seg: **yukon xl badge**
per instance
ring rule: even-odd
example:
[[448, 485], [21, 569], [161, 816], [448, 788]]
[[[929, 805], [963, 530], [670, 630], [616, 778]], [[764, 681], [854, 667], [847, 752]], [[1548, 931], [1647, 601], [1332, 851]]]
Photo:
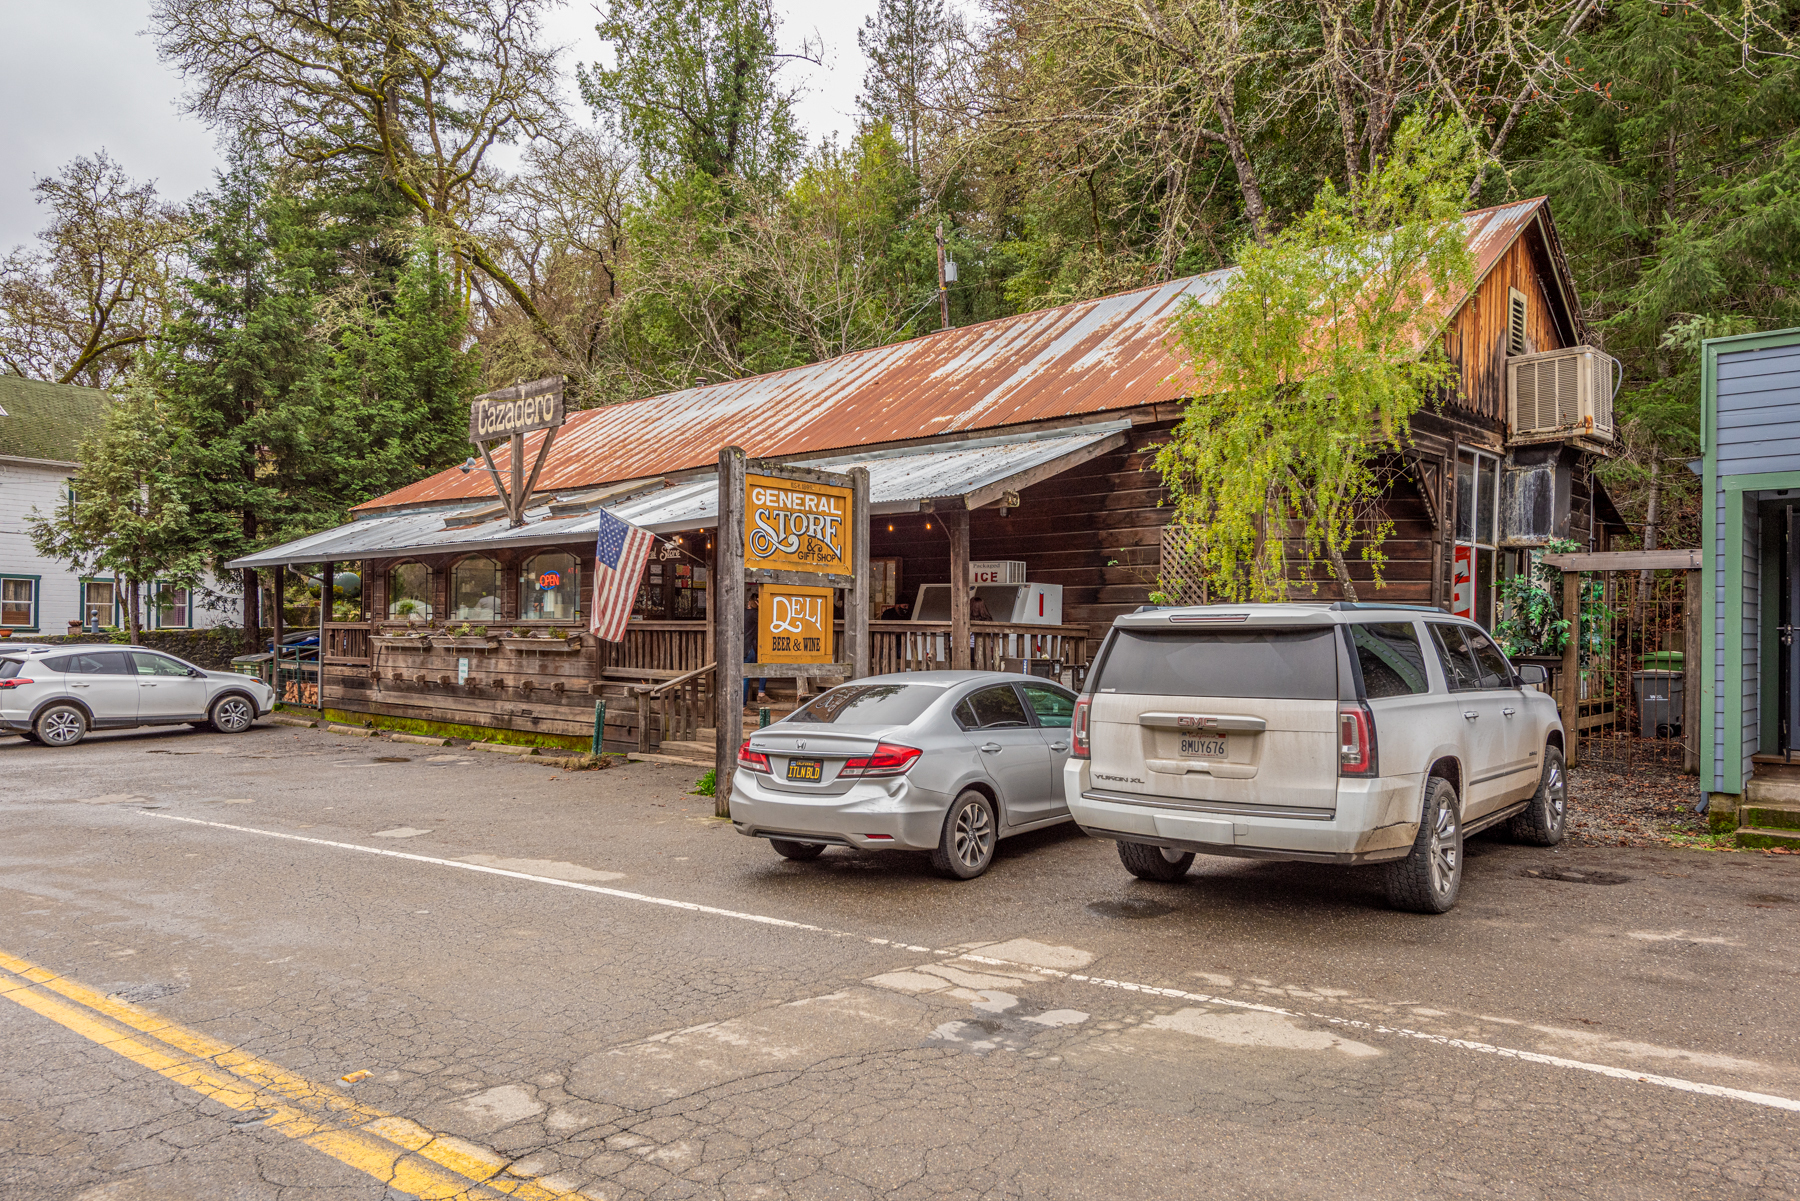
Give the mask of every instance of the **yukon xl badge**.
[[1184, 715], [1178, 717], [1178, 727], [1182, 730], [1192, 730], [1217, 728], [1218, 718], [1210, 716], [1194, 716]]
[[1143, 780], [1137, 777], [1113, 775], [1101, 773], [1095, 773], [1094, 778], [1099, 780], [1122, 783], [1144, 784]]

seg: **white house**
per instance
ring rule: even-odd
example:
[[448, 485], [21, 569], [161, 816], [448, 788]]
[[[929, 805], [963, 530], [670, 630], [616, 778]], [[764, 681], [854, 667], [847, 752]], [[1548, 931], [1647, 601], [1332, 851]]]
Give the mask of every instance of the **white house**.
[[[128, 599], [110, 572], [87, 576], [70, 571], [66, 564], [40, 556], [32, 545], [27, 519], [34, 511], [48, 517], [69, 495], [81, 438], [100, 424], [110, 397], [104, 391], [78, 386], [47, 383], [0, 374], [0, 628], [12, 636], [55, 635], [108, 625], [123, 625]], [[146, 591], [142, 614], [145, 628], [164, 629], [239, 623], [237, 608], [199, 611], [189, 590], [154, 584]]]

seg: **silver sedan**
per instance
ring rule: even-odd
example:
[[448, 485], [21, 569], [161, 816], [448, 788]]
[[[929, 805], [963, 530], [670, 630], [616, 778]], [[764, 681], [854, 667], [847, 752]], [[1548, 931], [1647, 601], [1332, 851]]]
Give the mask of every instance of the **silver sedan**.
[[831, 689], [780, 721], [756, 732], [741, 748], [732, 780], [731, 817], [739, 833], [768, 839], [777, 852], [790, 859], [814, 859], [829, 845], [930, 852], [935, 869], [959, 879], [973, 878], [988, 870], [998, 839], [1070, 820], [1060, 781], [1069, 750], [1075, 694], [1047, 679], [994, 672], [943, 671], [904, 673], [866, 678]]

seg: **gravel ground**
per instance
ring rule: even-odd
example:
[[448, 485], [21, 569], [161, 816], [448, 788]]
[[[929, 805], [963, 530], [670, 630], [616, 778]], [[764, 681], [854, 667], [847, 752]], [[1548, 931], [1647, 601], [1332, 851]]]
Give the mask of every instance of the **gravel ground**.
[[1568, 840], [1572, 845], [1639, 847], [1674, 845], [1691, 846], [1698, 839], [1713, 842], [1704, 817], [1693, 809], [1699, 798], [1697, 779], [1661, 765], [1642, 765], [1625, 768], [1596, 765], [1576, 767], [1570, 771], [1571, 811]]

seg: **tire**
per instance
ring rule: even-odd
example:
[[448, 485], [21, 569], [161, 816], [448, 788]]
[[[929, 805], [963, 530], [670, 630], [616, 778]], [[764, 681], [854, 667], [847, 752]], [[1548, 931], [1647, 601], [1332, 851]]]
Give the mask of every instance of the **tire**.
[[1558, 845], [1564, 838], [1568, 814], [1567, 777], [1562, 751], [1550, 745], [1545, 750], [1543, 771], [1538, 788], [1525, 809], [1509, 820], [1509, 833], [1513, 838], [1529, 845], [1548, 847]]
[[970, 789], [959, 794], [947, 812], [938, 846], [931, 853], [931, 865], [941, 874], [964, 880], [981, 876], [991, 865], [997, 841], [997, 821], [993, 803], [980, 792]]
[[232, 734], [242, 733], [252, 727], [257, 712], [252, 702], [238, 694], [229, 694], [214, 701], [208, 712], [208, 725], [218, 732]]
[[78, 744], [88, 733], [88, 721], [86, 715], [78, 706], [68, 703], [58, 703], [48, 707], [39, 714], [34, 723], [35, 739], [48, 747], [66, 747]]
[[810, 861], [818, 858], [825, 849], [825, 844], [803, 842], [784, 839], [769, 839], [770, 846], [779, 854], [785, 858], [797, 861]]
[[[1176, 852], [1170, 849], [1122, 841], [1116, 843], [1120, 861], [1132, 875], [1143, 880], [1171, 882], [1181, 879], [1188, 871], [1195, 857], [1193, 852]], [[1176, 859], [1168, 858], [1175, 853]]]
[[1460, 891], [1464, 863], [1462, 830], [1457, 793], [1449, 781], [1437, 776], [1428, 779], [1419, 828], [1412, 851], [1403, 859], [1390, 863], [1387, 868], [1387, 892], [1391, 904], [1397, 909], [1426, 914], [1443, 914], [1453, 907]]

